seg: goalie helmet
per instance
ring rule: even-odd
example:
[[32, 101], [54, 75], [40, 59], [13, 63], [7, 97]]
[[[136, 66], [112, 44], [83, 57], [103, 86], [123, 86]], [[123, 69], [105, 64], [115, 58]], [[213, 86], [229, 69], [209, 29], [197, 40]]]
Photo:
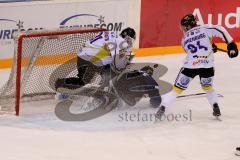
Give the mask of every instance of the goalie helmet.
[[123, 29], [121, 33], [120, 34], [121, 37], [124, 38], [127, 36], [128, 36], [134, 39], [136, 38], [136, 33], [134, 29], [129, 27], [128, 27], [124, 29]]
[[190, 27], [188, 26], [192, 27], [195, 27], [197, 24], [196, 20], [193, 14], [187, 14], [189, 15], [185, 15], [181, 20], [181, 25], [185, 27]]

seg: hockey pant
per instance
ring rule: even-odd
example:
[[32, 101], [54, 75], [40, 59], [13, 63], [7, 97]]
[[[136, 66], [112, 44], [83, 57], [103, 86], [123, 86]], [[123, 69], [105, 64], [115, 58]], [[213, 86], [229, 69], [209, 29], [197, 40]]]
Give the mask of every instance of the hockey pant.
[[206, 92], [208, 100], [211, 106], [213, 106], [214, 103], [217, 103], [217, 95], [213, 87], [214, 68], [200, 68], [196, 69], [182, 68], [179, 73], [175, 81], [175, 83], [173, 87], [173, 91], [172, 91], [167, 94], [163, 96], [163, 100], [162, 105], [167, 106], [175, 100], [179, 94], [183, 91], [187, 89], [190, 83], [193, 79], [195, 76], [199, 76], [201, 85], [203, 90]]

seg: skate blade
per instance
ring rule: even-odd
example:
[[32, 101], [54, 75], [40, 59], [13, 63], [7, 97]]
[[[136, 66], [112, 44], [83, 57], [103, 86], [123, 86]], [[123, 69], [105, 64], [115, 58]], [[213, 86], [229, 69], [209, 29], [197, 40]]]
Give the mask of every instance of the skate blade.
[[219, 121], [221, 121], [223, 120], [219, 117], [221, 116], [215, 116], [215, 119]]

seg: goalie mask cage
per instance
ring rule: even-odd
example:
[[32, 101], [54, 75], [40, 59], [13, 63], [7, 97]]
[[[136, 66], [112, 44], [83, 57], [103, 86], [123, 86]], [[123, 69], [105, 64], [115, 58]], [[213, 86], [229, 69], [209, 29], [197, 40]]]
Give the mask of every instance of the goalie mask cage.
[[20, 107], [20, 103], [26, 101], [40, 100], [54, 97], [55, 93], [55, 81], [59, 78], [64, 78], [77, 75], [77, 66], [76, 62], [78, 50], [85, 44], [85, 42], [93, 38], [101, 32], [106, 30], [102, 29], [90, 28], [72, 28], [70, 29], [44, 30], [36, 31], [17, 32], [14, 36], [14, 53], [12, 69], [7, 83], [0, 89], [0, 108], [1, 112], [12, 112], [19, 116]]

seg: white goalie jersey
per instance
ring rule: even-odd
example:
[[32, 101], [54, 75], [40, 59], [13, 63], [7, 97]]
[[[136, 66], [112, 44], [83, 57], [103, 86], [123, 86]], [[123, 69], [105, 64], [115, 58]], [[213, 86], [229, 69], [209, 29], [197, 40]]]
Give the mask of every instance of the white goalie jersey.
[[129, 62], [127, 56], [131, 54], [132, 45], [129, 43], [115, 32], [109, 31], [104, 31], [106, 32], [102, 32], [93, 39], [89, 40], [91, 41], [86, 42], [85, 46], [79, 50], [78, 55], [80, 57], [85, 60], [92, 62], [94, 65], [99, 66], [103, 66], [109, 64], [114, 64], [115, 67], [120, 70], [126, 67]]
[[230, 35], [226, 30], [226, 29], [220, 26], [214, 25], [204, 25], [202, 26], [198, 26], [191, 29], [185, 33], [183, 38], [182, 41], [182, 46], [187, 54], [183, 67], [186, 68], [210, 68], [214, 66], [214, 58], [212, 48], [212, 38], [214, 37], [218, 37], [220, 38], [227, 43], [229, 43], [233, 41], [233, 39]]

